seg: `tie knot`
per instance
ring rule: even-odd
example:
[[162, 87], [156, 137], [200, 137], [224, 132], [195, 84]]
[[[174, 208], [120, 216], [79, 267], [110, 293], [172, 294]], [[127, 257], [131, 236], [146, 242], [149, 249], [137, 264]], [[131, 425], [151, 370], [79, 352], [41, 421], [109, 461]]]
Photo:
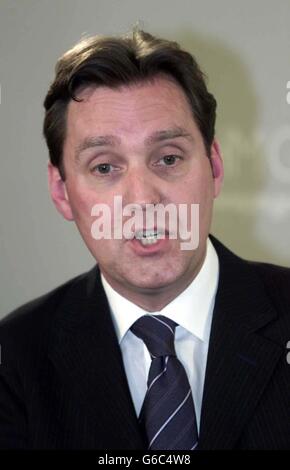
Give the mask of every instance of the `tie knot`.
[[155, 357], [172, 355], [176, 355], [174, 345], [175, 329], [177, 325], [175, 322], [163, 316], [145, 315], [140, 318], [132, 325], [131, 330], [134, 334], [143, 340], [149, 351], [151, 356]]

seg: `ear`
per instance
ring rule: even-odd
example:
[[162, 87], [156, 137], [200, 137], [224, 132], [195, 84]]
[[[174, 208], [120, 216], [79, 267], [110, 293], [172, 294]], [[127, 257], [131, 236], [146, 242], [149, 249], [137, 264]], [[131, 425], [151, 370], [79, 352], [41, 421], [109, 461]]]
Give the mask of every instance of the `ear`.
[[224, 174], [223, 162], [219, 143], [215, 138], [214, 140], [211, 147], [211, 163], [214, 181], [214, 196], [215, 198], [219, 195], [222, 185]]
[[57, 209], [62, 215], [65, 219], [70, 221], [74, 219], [71, 208], [66, 189], [65, 182], [61, 177], [58, 168], [51, 164], [51, 162], [48, 162], [48, 182], [50, 194], [53, 201]]

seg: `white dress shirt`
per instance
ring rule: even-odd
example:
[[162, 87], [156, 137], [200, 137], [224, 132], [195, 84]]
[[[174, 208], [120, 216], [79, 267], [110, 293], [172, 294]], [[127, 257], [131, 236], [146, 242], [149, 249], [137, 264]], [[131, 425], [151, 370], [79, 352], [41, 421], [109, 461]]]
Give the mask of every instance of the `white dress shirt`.
[[101, 274], [101, 278], [109, 303], [113, 320], [121, 350], [125, 369], [129, 386], [137, 416], [140, 412], [147, 388], [147, 379], [151, 362], [150, 355], [143, 341], [131, 332], [130, 328], [137, 319], [146, 314], [155, 315], [163, 315], [178, 323], [175, 335], [175, 346], [176, 354], [186, 371], [192, 391], [196, 414], [198, 430], [200, 426], [201, 407], [210, 333], [213, 310], [219, 275], [219, 264], [216, 252], [208, 237], [206, 257], [198, 274], [189, 286], [179, 295], [161, 310], [156, 312], [147, 312], [118, 293], [113, 289]]

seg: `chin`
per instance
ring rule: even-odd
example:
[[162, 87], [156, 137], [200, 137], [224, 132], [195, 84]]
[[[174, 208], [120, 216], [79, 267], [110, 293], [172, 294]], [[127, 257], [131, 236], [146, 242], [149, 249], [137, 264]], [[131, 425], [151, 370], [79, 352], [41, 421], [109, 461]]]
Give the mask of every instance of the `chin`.
[[148, 289], [152, 290], [156, 289], [156, 290], [160, 289], [165, 288], [172, 285], [177, 282], [180, 277], [179, 273], [173, 272], [159, 272], [155, 273], [151, 273], [150, 275], [140, 275], [136, 274], [130, 277], [129, 280], [127, 276], [127, 281], [136, 288], [147, 290]]

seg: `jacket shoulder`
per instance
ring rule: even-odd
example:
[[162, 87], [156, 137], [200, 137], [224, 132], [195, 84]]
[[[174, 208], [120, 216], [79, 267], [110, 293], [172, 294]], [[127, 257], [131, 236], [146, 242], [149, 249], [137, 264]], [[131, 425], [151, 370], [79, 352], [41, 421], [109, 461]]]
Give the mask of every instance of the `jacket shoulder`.
[[227, 282], [234, 284], [238, 282], [241, 283], [241, 291], [243, 295], [262, 300], [265, 308], [269, 305], [277, 312], [277, 326], [280, 332], [280, 337], [289, 336], [290, 332], [290, 268], [273, 264], [245, 259], [238, 256], [213, 236], [209, 235], [217, 252], [221, 265], [226, 268], [227, 276]]
[[269, 281], [270, 282], [276, 280], [276, 282], [286, 283], [288, 282], [289, 284], [290, 276], [290, 268], [285, 266], [281, 266], [273, 264], [262, 262], [250, 261], [246, 261], [251, 265], [262, 275], [264, 279]]
[[82, 291], [86, 283], [89, 273], [95, 269], [95, 267], [90, 271], [79, 275], [65, 282], [59, 286], [44, 294], [18, 307], [2, 318], [0, 322], [0, 343], [2, 350], [2, 356], [10, 349], [21, 354], [26, 348], [25, 355], [27, 351], [27, 347], [40, 343], [44, 343], [46, 338], [48, 338], [50, 329], [55, 317], [58, 307], [62, 304], [63, 300], [69, 297], [71, 292]]
[[275, 305], [277, 308], [284, 310], [288, 317], [290, 322], [290, 268], [267, 263], [248, 261], [248, 264], [252, 266], [262, 281], [265, 287], [267, 294]]

